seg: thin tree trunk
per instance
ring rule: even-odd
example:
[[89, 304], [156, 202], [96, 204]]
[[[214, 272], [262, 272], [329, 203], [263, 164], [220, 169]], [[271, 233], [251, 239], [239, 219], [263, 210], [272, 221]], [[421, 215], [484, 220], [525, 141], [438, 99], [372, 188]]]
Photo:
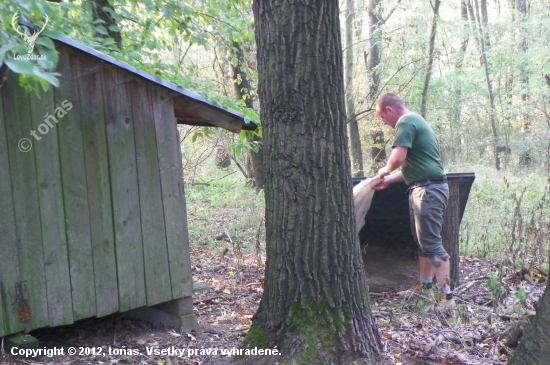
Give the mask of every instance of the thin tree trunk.
[[350, 153], [352, 169], [352, 176], [356, 177], [360, 177], [364, 175], [361, 141], [356, 113], [353, 89], [354, 71], [354, 50], [353, 43], [355, 28], [355, 0], [346, 0], [345, 35], [345, 69], [346, 91], [346, 102], [348, 121], [347, 127], [350, 140]]
[[[102, 25], [106, 28], [108, 35], [97, 33], [97, 37], [105, 38], [109, 37], [114, 39], [119, 49], [122, 49], [122, 37], [120, 32], [110, 29], [111, 26], [117, 26], [116, 19], [112, 15], [115, 11], [114, 7], [110, 4], [108, 0], [92, 0], [93, 11], [93, 15], [94, 19], [103, 21]], [[107, 7], [111, 12], [105, 10]]]
[[[521, 133], [525, 136], [531, 132], [531, 120], [528, 113], [525, 110], [529, 97], [527, 90], [529, 86], [529, 79], [526, 66], [523, 62], [520, 66], [520, 74], [522, 109], [520, 113]], [[528, 49], [528, 43], [524, 33], [525, 33], [524, 24], [528, 16], [527, 7], [527, 0], [515, 0], [515, 5], [517, 16], [518, 28], [520, 33], [518, 43], [519, 48], [523, 54], [526, 54]], [[525, 165], [530, 165], [532, 161], [530, 152], [528, 149], [522, 152], [520, 159], [520, 164]]]
[[[461, 72], [470, 37], [468, 31], [469, 25], [468, 10], [472, 11], [470, 2], [467, 0], [461, 0], [461, 18], [463, 26], [463, 37], [459, 53], [455, 62], [455, 70], [457, 73]], [[452, 119], [453, 123], [459, 123], [462, 111], [462, 89], [460, 83], [455, 91], [456, 97], [456, 105], [453, 111], [453, 115]]]
[[362, 364], [382, 364], [383, 360], [380, 340], [371, 310], [355, 224], [349, 151], [347, 138], [342, 54], [338, 0], [303, 0], [292, 2], [273, 0], [256, 0], [253, 5], [257, 46], [259, 85], [266, 160], [266, 254], [265, 286], [258, 311], [253, 318], [253, 324], [243, 344], [244, 349], [277, 347], [282, 356], [252, 356], [240, 359], [241, 363], [259, 365], [279, 363], [286, 364], [313, 364], [317, 365], [346, 364], [359, 358]]
[[[462, 106], [463, 102], [462, 97], [462, 90], [461, 83], [458, 83], [454, 88], [454, 92], [455, 96], [451, 113], [450, 135], [452, 146], [454, 146], [450, 155], [450, 158], [453, 162], [458, 154], [459, 156], [463, 144], [459, 137], [457, 141], [454, 134], [455, 126], [460, 126], [462, 113]], [[455, 60], [454, 66], [456, 74], [461, 74], [464, 60], [470, 38], [469, 33], [470, 25], [468, 15], [468, 8], [472, 6], [468, 0], [461, 0], [461, 9], [462, 31], [463, 32], [461, 46]], [[466, 156], [468, 156], [468, 146], [466, 141]]]
[[437, 31], [437, 26], [439, 15], [439, 8], [442, 0], [435, 0], [432, 7], [433, 11], [433, 17], [431, 31], [429, 39], [428, 55], [428, 59], [422, 94], [421, 108], [420, 113], [422, 117], [426, 118], [426, 108], [429, 85], [432, 73], [434, 57], [434, 52], [435, 42]]
[[481, 10], [477, 0], [474, 0], [474, 13], [472, 15], [476, 22], [476, 34], [478, 35], [481, 57], [481, 62], [484, 69], [490, 104], [490, 111], [489, 113], [491, 130], [493, 138], [493, 146], [495, 161], [495, 168], [500, 171], [501, 165], [499, 153], [498, 135], [496, 125], [496, 111], [492, 81], [490, 76], [489, 67], [487, 59], [486, 50], [490, 48], [490, 39], [485, 30], [488, 20], [486, 0], [481, 0]]
[[[381, 74], [379, 68], [381, 61], [381, 50], [380, 43], [382, 30], [383, 20], [381, 16], [381, 7], [380, 0], [369, 0], [368, 9], [369, 38], [370, 48], [367, 59], [367, 71], [371, 78], [371, 84], [369, 90], [369, 99], [373, 101], [377, 99], [380, 91]], [[385, 150], [385, 139], [384, 132], [380, 129], [372, 131], [370, 135], [371, 139], [371, 151], [372, 165], [370, 171], [371, 175], [377, 173], [379, 168], [385, 164], [387, 158]]]
[[[254, 109], [254, 105], [251, 96], [252, 85], [243, 67], [245, 56], [241, 45], [237, 42], [233, 42], [232, 54], [237, 63], [231, 62], [232, 73], [234, 82], [234, 92], [237, 100], [244, 100], [247, 108]], [[259, 148], [258, 152], [252, 151], [248, 151], [249, 166], [249, 177], [253, 176], [254, 186], [257, 190], [263, 189], [265, 184], [265, 172], [263, 160], [264, 156], [263, 147]], [[253, 140], [255, 142], [261, 142], [261, 137], [255, 136]]]

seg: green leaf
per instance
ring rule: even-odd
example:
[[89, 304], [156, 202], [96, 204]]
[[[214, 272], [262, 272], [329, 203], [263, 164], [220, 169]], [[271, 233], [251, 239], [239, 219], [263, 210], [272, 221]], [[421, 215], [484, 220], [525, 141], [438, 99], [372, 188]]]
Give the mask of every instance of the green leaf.
[[40, 55], [45, 55], [48, 62], [52, 64], [49, 67], [45, 64], [41, 64], [40, 60], [39, 63], [44, 69], [52, 68], [53, 69], [57, 65], [58, 59], [58, 53], [55, 49], [41, 48], [38, 50]]
[[60, 74], [46, 72], [42, 70], [39, 68], [35, 67], [33, 70], [33, 74], [39, 78], [43, 80], [56, 87], [59, 87], [59, 81], [55, 76]]
[[0, 63], [2, 63], [5, 57], [5, 54], [10, 50], [17, 46], [17, 43], [16, 43], [12, 41], [9, 42], [0, 48]]
[[6, 59], [4, 62], [11, 70], [17, 73], [22, 74], [32, 74], [33, 72], [33, 65], [31, 61], [25, 60]]
[[38, 44], [43, 46], [49, 49], [51, 49], [55, 50], [55, 46], [53, 42], [50, 38], [46, 37], [40, 37], [36, 40], [36, 44]]
[[107, 30], [104, 26], [100, 25], [98, 26], [95, 27], [95, 28], [98, 34], [99, 33], [105, 35], [109, 35], [108, 31]]

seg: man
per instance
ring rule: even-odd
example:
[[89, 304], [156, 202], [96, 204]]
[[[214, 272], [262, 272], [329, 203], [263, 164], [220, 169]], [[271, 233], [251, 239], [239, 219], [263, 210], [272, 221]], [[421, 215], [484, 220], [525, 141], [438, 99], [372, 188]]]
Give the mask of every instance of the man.
[[[381, 191], [394, 183], [404, 181], [409, 187], [409, 206], [412, 234], [419, 248], [420, 280], [410, 290], [398, 293], [402, 296], [410, 295], [423, 289], [431, 289], [434, 274], [440, 291], [438, 298], [442, 307], [451, 308], [455, 306], [453, 294], [448, 283], [450, 274], [450, 268], [449, 255], [442, 246], [441, 230], [443, 219], [443, 212], [446, 206], [449, 193], [446, 177], [441, 161], [439, 146], [434, 132], [424, 119], [419, 115], [408, 111], [403, 102], [399, 97], [393, 94], [385, 94], [378, 101], [376, 107], [376, 113], [383, 123], [395, 129], [395, 135], [392, 152], [385, 167], [379, 170], [378, 177], [383, 181], [372, 189]], [[400, 167], [401, 171], [393, 174], [389, 174]]]

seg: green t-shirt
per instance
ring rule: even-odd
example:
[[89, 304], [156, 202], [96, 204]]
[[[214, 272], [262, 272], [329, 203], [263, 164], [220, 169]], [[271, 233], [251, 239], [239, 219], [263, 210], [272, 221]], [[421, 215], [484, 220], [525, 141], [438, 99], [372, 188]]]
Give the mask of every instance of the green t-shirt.
[[424, 119], [420, 115], [413, 113], [407, 113], [400, 118], [396, 126], [395, 138], [393, 143], [393, 147], [407, 147], [408, 151], [406, 159], [402, 166], [402, 173], [406, 184], [410, 185], [415, 182], [427, 179], [441, 179], [446, 177], [441, 161], [439, 146], [435, 134], [432, 129]]

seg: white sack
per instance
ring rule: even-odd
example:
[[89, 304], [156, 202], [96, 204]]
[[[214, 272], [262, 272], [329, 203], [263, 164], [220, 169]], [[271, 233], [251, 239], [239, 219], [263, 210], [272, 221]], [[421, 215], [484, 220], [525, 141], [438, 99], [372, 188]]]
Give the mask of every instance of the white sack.
[[365, 217], [367, 213], [370, 208], [372, 199], [375, 191], [372, 188], [381, 182], [381, 179], [377, 177], [369, 178], [362, 181], [358, 184], [354, 186], [353, 191], [355, 209], [356, 219], [356, 226], [357, 234], [365, 224]]

